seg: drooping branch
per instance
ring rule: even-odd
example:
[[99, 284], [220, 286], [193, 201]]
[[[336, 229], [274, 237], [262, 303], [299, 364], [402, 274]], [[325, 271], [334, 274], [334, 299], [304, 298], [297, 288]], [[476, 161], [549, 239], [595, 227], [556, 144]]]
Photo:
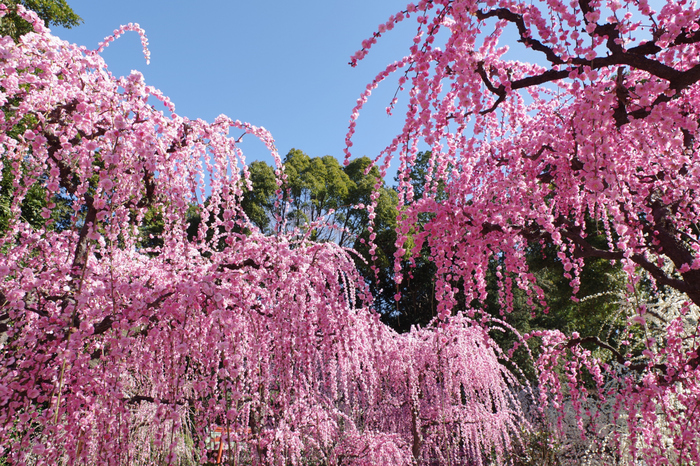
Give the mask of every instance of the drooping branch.
[[[622, 365], [635, 372], [642, 372], [651, 369], [661, 372], [661, 376], [658, 381], [659, 385], [667, 386], [671, 385], [678, 381], [682, 373], [673, 372], [669, 374], [669, 366], [665, 363], [658, 363], [654, 364], [644, 363], [631, 364], [630, 360], [622, 355], [616, 348], [601, 340], [596, 336], [571, 338], [566, 345], [567, 349], [575, 346], [587, 343], [592, 343], [600, 348], [608, 350], [613, 356], [618, 364]], [[689, 354], [695, 354], [686, 360], [683, 366], [688, 370], [694, 369], [700, 366], [700, 354], [697, 349]]]
[[589, 336], [587, 337], [571, 338], [566, 345], [567, 348], [573, 348], [573, 347], [581, 344], [590, 343], [594, 344], [599, 347], [610, 351], [615, 358], [616, 362], [627, 367], [632, 370], [639, 371], [645, 370], [648, 366], [647, 364], [640, 364], [630, 365], [628, 360], [618, 350], [607, 343], [599, 339], [599, 336]]
[[[687, 294], [690, 299], [696, 304], [700, 304], [700, 292], [694, 275], [687, 273], [682, 275], [682, 279], [676, 278], [667, 274], [664, 270], [648, 260], [644, 254], [638, 253], [627, 255], [623, 251], [607, 250], [600, 249], [593, 246], [578, 232], [572, 229], [563, 229], [561, 235], [573, 242], [576, 246], [573, 256], [582, 258], [591, 257], [619, 261], [628, 258], [641, 267], [651, 275], [658, 284], [670, 287]], [[651, 252], [665, 255], [670, 258], [669, 253], [674, 256], [674, 249], [677, 253], [679, 247], [676, 241], [672, 241], [669, 236], [668, 241], [663, 242], [664, 245], [668, 244], [668, 248], [664, 247], [651, 247]]]
[[[670, 275], [647, 258], [645, 253], [639, 252], [628, 255], [624, 251], [601, 249], [595, 247], [587, 240], [580, 227], [568, 226], [565, 219], [560, 219], [557, 224], [562, 236], [570, 241], [576, 246], [573, 252], [574, 257], [581, 258], [598, 258], [613, 261], [619, 261], [629, 259], [650, 274], [658, 284], [670, 287], [686, 294], [695, 304], [700, 305], [700, 271], [690, 269], [680, 273], [680, 278]], [[680, 270], [684, 264], [691, 264], [694, 259], [692, 254], [684, 244], [668, 231], [663, 220], [660, 216], [653, 226], [649, 226], [646, 230], [656, 232], [654, 236], [658, 242], [656, 245], [649, 243], [647, 247], [650, 253], [667, 256], [674, 264], [676, 270]], [[542, 240], [551, 241], [551, 235], [534, 223], [525, 226], [517, 227], [511, 226], [509, 229], [531, 243]], [[501, 225], [489, 222], [481, 223], [480, 235], [485, 236], [493, 232], [505, 233], [505, 229]], [[468, 219], [466, 224], [471, 227], [475, 226], [472, 220]]]

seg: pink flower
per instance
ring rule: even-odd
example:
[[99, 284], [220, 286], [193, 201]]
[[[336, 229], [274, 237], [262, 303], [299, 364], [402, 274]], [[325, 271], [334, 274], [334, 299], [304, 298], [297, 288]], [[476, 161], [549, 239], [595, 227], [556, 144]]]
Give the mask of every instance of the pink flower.
[[644, 326], [646, 323], [646, 318], [642, 315], [634, 315], [636, 316], [632, 316], [629, 320], [630, 324], [636, 324]]
[[599, 178], [589, 177], [586, 181], [586, 186], [593, 192], [598, 192], [604, 190], [605, 187], [603, 181]]

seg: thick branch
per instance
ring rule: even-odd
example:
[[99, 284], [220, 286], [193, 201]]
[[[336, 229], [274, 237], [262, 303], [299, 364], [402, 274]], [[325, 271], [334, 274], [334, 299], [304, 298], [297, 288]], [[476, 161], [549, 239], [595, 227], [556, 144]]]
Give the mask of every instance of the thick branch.
[[[6, 322], [9, 321], [9, 313], [5, 312], [5, 313], [0, 314], [0, 333], [5, 333], [8, 329], [9, 331], [9, 327]], [[2, 295], [0, 292], [0, 303], [2, 300]]]
[[165, 399], [159, 399], [149, 396], [139, 395], [135, 395], [130, 398], [122, 399], [128, 404], [137, 404], [143, 402], [147, 402], [154, 403], [158, 402], [160, 404], [168, 405], [172, 404], [179, 405], [183, 405], [187, 404], [183, 401], [177, 401], [173, 402], [169, 400]]
[[554, 152], [554, 150], [550, 145], [546, 144], [544, 144], [536, 153], [532, 155], [528, 155], [523, 151], [521, 151], [521, 153], [522, 157], [533, 161], [536, 161], [543, 153], [546, 150], [550, 152]]
[[84, 268], [87, 262], [88, 246], [88, 235], [90, 228], [95, 226], [96, 221], [97, 211], [93, 204], [93, 197], [86, 193], [84, 196], [85, 202], [88, 209], [79, 236], [74, 255], [72, 266], [72, 270], [76, 273]]
[[[111, 329], [115, 319], [113, 315], [109, 315], [105, 317], [104, 316], [103, 320], [93, 326], [93, 335], [99, 335], [104, 333]], [[168, 297], [172, 296], [176, 292], [169, 292], [165, 293], [152, 302], [147, 304], [146, 309], [153, 309], [159, 307]]]
[[102, 321], [98, 323], [93, 326], [93, 331], [94, 335], [99, 335], [104, 333], [109, 330], [114, 322], [114, 317], [108, 314]]
[[[672, 100], [683, 90], [700, 81], [700, 64], [685, 71], [680, 71], [659, 61], [649, 58], [648, 55], [654, 55], [665, 50], [657, 45], [657, 39], [625, 51], [620, 41], [620, 34], [616, 22], [602, 25], [597, 24], [590, 36], [606, 37], [606, 47], [610, 52], [607, 56], [590, 59], [576, 57], [565, 61], [549, 47], [531, 36], [523, 16], [512, 12], [506, 8], [498, 8], [484, 12], [479, 11], [475, 14], [480, 21], [490, 18], [496, 18], [510, 22], [516, 26], [519, 36], [518, 41], [535, 50], [544, 54], [547, 59], [554, 67], [538, 75], [529, 76], [512, 81], [510, 88], [514, 91], [567, 78], [575, 69], [582, 70], [587, 67], [593, 70], [624, 65], [643, 71], [668, 82], [670, 90], [675, 91], [674, 95], [659, 94], [650, 106], [638, 109], [628, 113], [624, 101], [618, 98], [618, 105], [615, 115], [616, 125], [620, 127], [629, 122], [630, 118], [641, 119], [649, 115], [654, 107]], [[481, 114], [492, 113], [505, 99], [507, 94], [505, 85], [494, 86], [488, 78], [480, 62], [476, 70], [487, 88], [498, 97], [495, 103]], [[683, 29], [666, 48], [700, 42], [700, 34]], [[587, 1], [581, 0], [579, 4], [586, 23], [585, 14], [592, 11]], [[567, 69], [554, 69], [561, 65], [568, 65]], [[615, 91], [620, 96], [619, 83]]]
[[[672, 47], [682, 45], [687, 45], [700, 42], [700, 34], [693, 32], [688, 28], [683, 28], [673, 41], [668, 47]], [[655, 39], [629, 49], [628, 53], [640, 55], [653, 55], [662, 51], [663, 49], [657, 45], [657, 37]], [[655, 36], [660, 37], [666, 31], [656, 31]], [[700, 25], [700, 22], [696, 22], [695, 25]]]
[[[659, 284], [670, 287], [687, 294], [690, 299], [696, 304], [700, 304], [700, 295], [695, 284], [686, 280], [685, 274], [682, 279], [675, 278], [668, 275], [659, 267], [651, 262], [642, 254], [637, 253], [629, 256], [629, 259], [647, 271], [655, 280]], [[573, 242], [577, 247], [574, 253], [574, 257], [595, 257], [610, 260], [622, 260], [626, 257], [624, 252], [618, 251], [603, 250], [594, 247], [579, 234], [569, 229], [562, 229], [562, 235]], [[668, 255], [669, 251], [665, 247], [661, 253]]]
[[479, 21], [494, 17], [514, 23], [518, 30], [520, 37], [518, 41], [522, 43], [536, 51], [542, 52], [553, 65], [566, 63], [551, 49], [529, 35], [527, 26], [526, 26], [522, 15], [514, 13], [506, 8], [498, 8], [487, 12], [477, 11], [476, 16]]
[[219, 264], [218, 268], [219, 272], [225, 269], [228, 270], [239, 270], [245, 267], [250, 267], [256, 269], [260, 269], [260, 265], [252, 259], [245, 259], [242, 263], [238, 264]]
[[[639, 372], [643, 371], [649, 367], [649, 365], [644, 363], [636, 364], [629, 364], [629, 361], [616, 349], [610, 345], [602, 341], [596, 336], [588, 336], [590, 337], [576, 338], [571, 338], [565, 347], [570, 348], [583, 343], [592, 343], [601, 348], [606, 349], [612, 353], [618, 363], [625, 366], [630, 369]], [[667, 368], [665, 364], [657, 364], [652, 367], [665, 372]]]

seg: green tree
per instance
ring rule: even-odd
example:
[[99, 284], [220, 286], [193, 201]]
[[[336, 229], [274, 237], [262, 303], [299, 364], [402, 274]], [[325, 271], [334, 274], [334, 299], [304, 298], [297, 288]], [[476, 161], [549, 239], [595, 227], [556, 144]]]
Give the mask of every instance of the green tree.
[[71, 28], [77, 26], [83, 22], [82, 18], [76, 14], [66, 2], [65, 0], [4, 0], [3, 2], [8, 8], [8, 14], [0, 19], [0, 34], [9, 36], [16, 40], [22, 35], [33, 30], [32, 25], [16, 14], [15, 10], [17, 5], [22, 5], [28, 9], [35, 11], [39, 17], [48, 25], [61, 26], [67, 28]]
[[[254, 162], [249, 166], [250, 178], [253, 189], [245, 193], [242, 206], [249, 219], [265, 234], [272, 234], [281, 226], [276, 223], [278, 218], [284, 219], [286, 230], [298, 229], [300, 233], [316, 241], [333, 241], [344, 247], [351, 247], [359, 253], [355, 263], [375, 295], [374, 307], [381, 313], [385, 322], [399, 329], [394, 298], [393, 261], [396, 237], [396, 220], [398, 196], [395, 190], [386, 186], [377, 168], [368, 157], [356, 158], [344, 167], [333, 156], [311, 157], [299, 150], [293, 149], [285, 156], [284, 163], [287, 180], [283, 188], [282, 202], [278, 206], [280, 211], [275, 211], [277, 185], [273, 168], [263, 162]], [[376, 204], [373, 228], [376, 260], [372, 261], [369, 251], [370, 239], [370, 220], [366, 208], [354, 208], [359, 205], [369, 206], [376, 188], [379, 193]], [[411, 315], [414, 303], [406, 301], [407, 308], [399, 314]], [[416, 322], [412, 316], [400, 322]]]
[[300, 150], [292, 149], [285, 157], [284, 162], [287, 181], [285, 196], [287, 210], [284, 212], [288, 228], [306, 230], [311, 225], [317, 222], [324, 224], [314, 228], [310, 233], [311, 239], [318, 241], [328, 241], [335, 240], [339, 242], [339, 232], [337, 227], [344, 223], [351, 210], [347, 200], [353, 183], [335, 158], [331, 156], [317, 157], [311, 158]]
[[[389, 238], [394, 232], [396, 225], [396, 210], [398, 203], [398, 196], [394, 190], [386, 186], [377, 167], [372, 165], [371, 159], [363, 157], [351, 161], [344, 169], [351, 182], [347, 198], [347, 205], [371, 205], [371, 197], [376, 188], [380, 191], [375, 211], [374, 230], [379, 238], [385, 236]], [[343, 233], [340, 244], [345, 245], [347, 239], [353, 241], [349, 244], [357, 250], [361, 244], [367, 243], [367, 237], [364, 243], [360, 243], [361, 235], [368, 235], [369, 218], [366, 209], [353, 209], [350, 215], [344, 216]], [[391, 239], [392, 244], [396, 239]], [[381, 252], [383, 254], [389, 250]]]
[[246, 214], [253, 224], [257, 226], [263, 233], [268, 234], [272, 233], [273, 219], [273, 212], [275, 201], [276, 192], [278, 188], [275, 175], [273, 168], [264, 162], [260, 161], [254, 161], [248, 167], [251, 183], [254, 188], [250, 191], [246, 191], [241, 204]]
[[[301, 235], [308, 235], [313, 241], [333, 241], [345, 247], [352, 247], [369, 224], [366, 210], [354, 208], [359, 204], [369, 204], [374, 187], [379, 183], [381, 192], [380, 201], [392, 205], [395, 213], [396, 199], [384, 186], [376, 167], [369, 168], [372, 162], [365, 157], [354, 160], [344, 168], [333, 156], [310, 157], [299, 149], [291, 149], [284, 159], [286, 184], [282, 186], [282, 202], [277, 203], [279, 210], [275, 210], [277, 187], [273, 168], [261, 161], [251, 163], [249, 170], [252, 189], [244, 194], [242, 206], [249, 219], [265, 234], [273, 234], [279, 227], [289, 231], [297, 229]], [[280, 226], [277, 219], [281, 219], [286, 223]]]
[[[1, 3], [8, 7], [6, 16], [0, 18], [0, 35], [9, 36], [16, 40], [22, 35], [32, 30], [32, 25], [16, 14], [16, 7], [19, 3], [27, 8], [35, 11], [46, 24], [62, 26], [68, 28], [76, 26], [82, 23], [82, 19], [72, 10], [64, 0], [5, 0]], [[8, 222], [11, 217], [11, 210], [15, 182], [22, 182], [22, 174], [28, 167], [3, 165], [0, 168], [0, 234], [8, 229]], [[40, 180], [30, 187], [20, 206], [22, 218], [35, 228], [43, 227], [47, 223], [42, 214], [48, 203], [43, 185], [44, 180]], [[51, 228], [66, 229], [68, 225], [71, 214], [69, 195], [57, 195], [52, 201], [57, 207], [51, 210]], [[13, 99], [0, 109], [5, 114], [12, 113], [19, 102]], [[23, 123], [14, 127], [9, 136], [16, 137], [26, 129], [27, 125]], [[33, 117], [27, 117], [26, 123], [31, 127]]]
[[[21, 218], [35, 229], [48, 227], [49, 229], [64, 230], [70, 227], [71, 217], [74, 213], [71, 206], [72, 202], [71, 196], [65, 191], [59, 192], [51, 198], [50, 217], [43, 217], [50, 211], [46, 209], [49, 205], [45, 188], [46, 176], [40, 177], [28, 186], [23, 186], [30, 177], [25, 176], [31, 168], [22, 163], [2, 163], [0, 167], [0, 236], [6, 232], [13, 217], [12, 210], [14, 202], [19, 201], [18, 207], [21, 213]], [[7, 135], [12, 138], [17, 138], [26, 130], [27, 126], [35, 123], [35, 118], [30, 116], [21, 120]], [[18, 105], [17, 99], [13, 99], [0, 109], [6, 116], [14, 111], [11, 107]], [[27, 191], [23, 199], [16, 199], [16, 185], [26, 187]]]
[[[41, 185], [37, 183], [31, 186], [24, 200], [20, 205], [21, 213], [21, 217], [34, 227], [37, 228], [44, 225], [45, 221], [41, 214], [46, 204], [46, 199], [45, 191]], [[2, 178], [0, 182], [0, 231], [5, 232], [9, 226], [8, 222], [13, 216], [11, 212], [13, 185], [17, 176], [14, 170], [9, 167], [3, 167], [2, 174]], [[21, 170], [21, 166], [17, 169]]]

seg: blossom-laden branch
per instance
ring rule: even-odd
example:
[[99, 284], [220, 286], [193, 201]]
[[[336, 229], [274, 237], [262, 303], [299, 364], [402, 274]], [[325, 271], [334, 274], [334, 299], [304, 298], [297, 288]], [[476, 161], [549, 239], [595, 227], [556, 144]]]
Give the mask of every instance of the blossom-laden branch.
[[[0, 236], [0, 455], [13, 464], [29, 464], [39, 459], [48, 464], [150, 464], [155, 457], [166, 464], [207, 462], [206, 441], [218, 425], [232, 436], [236, 426], [247, 426], [237, 438], [259, 464], [302, 463], [342, 464], [347, 459], [368, 464], [409, 465], [439, 452], [441, 462], [454, 464], [459, 458], [483, 464], [487, 453], [503, 459], [516, 441], [522, 416], [515, 394], [518, 383], [500, 363], [502, 356], [480, 324], [462, 316], [442, 325], [398, 335], [380, 323], [366, 285], [348, 251], [332, 243], [316, 243], [291, 236], [266, 237], [252, 227], [241, 206], [248, 177], [238, 138], [229, 137], [231, 131], [254, 135], [266, 145], [277, 164], [278, 187], [284, 182], [283, 167], [272, 138], [265, 129], [221, 116], [211, 123], [177, 116], [169, 99], [145, 83], [139, 72], [116, 80], [97, 53], [56, 40], [31, 13], [22, 11], [36, 28], [17, 42], [0, 37], [3, 58], [0, 62], [0, 148], [3, 174], [13, 179], [7, 226]], [[41, 221], [28, 222], [21, 211], [38, 191]], [[415, 447], [410, 433], [413, 422], [421, 423], [422, 442]], [[120, 28], [99, 49], [127, 30], [143, 31], [135, 25]], [[200, 221], [195, 225], [187, 221], [194, 211]], [[160, 104], [170, 111], [169, 116], [155, 108]], [[155, 217], [162, 228], [150, 228]]]
[[[647, 56], [659, 55], [672, 47], [700, 43], [700, 21], [680, 28], [669, 40], [669, 32], [662, 29], [653, 29], [652, 39], [627, 50], [623, 45], [625, 41], [620, 30], [627, 27], [624, 23], [616, 22], [601, 24], [587, 20], [590, 15], [595, 16], [589, 1], [582, 0], [578, 3], [586, 25], [585, 30], [594, 43], [603, 40], [607, 50], [606, 57], [597, 56], [593, 58], [577, 56], [564, 56], [557, 54], [553, 48], [532, 37], [531, 25], [526, 23], [522, 14], [515, 13], [506, 7], [476, 12], [476, 16], [481, 22], [491, 18], [497, 18], [514, 24], [518, 31], [519, 39], [526, 47], [543, 54], [548, 62], [556, 67], [535, 75], [520, 78], [496, 87], [491, 84], [480, 64], [477, 69], [486, 87], [499, 97], [486, 112], [492, 112], [505, 100], [508, 90], [514, 91], [561, 80], [569, 77], [573, 71], [581, 73], [604, 68], [627, 66], [633, 69], [642, 70], [669, 83], [665, 94], [658, 95], [650, 105], [630, 112], [624, 111], [626, 104], [625, 97], [635, 93], [634, 86], [628, 88], [619, 83], [617, 107], [620, 111], [615, 117], [617, 127], [629, 123], [630, 118], [639, 119], [647, 117], [655, 106], [668, 102], [681, 92], [700, 80], [700, 64], [685, 70], [675, 68], [666, 64], [660, 59], [655, 60]], [[659, 47], [660, 39], [664, 35], [666, 45]]]
[[[697, 142], [700, 123], [700, 9], [672, 0], [651, 5], [648, 1], [584, 0], [575, 2], [525, 1], [423, 0], [411, 9], [419, 31], [402, 61], [386, 67], [367, 88], [372, 90], [400, 68], [399, 85], [406, 90], [404, 126], [382, 153], [385, 167], [393, 157], [399, 158], [398, 189], [401, 213], [398, 219], [395, 264], [397, 282], [403, 280], [404, 255], [428, 252], [437, 270], [434, 287], [439, 318], [446, 319], [467, 304], [467, 312], [477, 316], [489, 302], [489, 280], [495, 275], [498, 285], [497, 302], [506, 317], [516, 306], [517, 288], [522, 297], [521, 307], [534, 313], [549, 306], [541, 281], [530, 269], [527, 250], [550, 247], [570, 282], [573, 300], [579, 301], [583, 268], [595, 258], [620, 266], [638, 308], [670, 289], [683, 295], [689, 306], [700, 304], [700, 147]], [[699, 445], [685, 439], [700, 438], [700, 423], [682, 420], [682, 412], [694, 412], [700, 389], [697, 383], [697, 320], [689, 312], [664, 321], [656, 343], [645, 348], [645, 367], [619, 374], [581, 347], [579, 339], [552, 333], [543, 338], [539, 385], [548, 387], [552, 405], [563, 411], [566, 392], [582, 427], [585, 403], [613, 396], [618, 416], [629, 416], [630, 426], [617, 445], [651, 445], [644, 452], [632, 451], [632, 457], [649, 462], [697, 462], [700, 458]], [[440, 196], [428, 194], [417, 200], [411, 172], [417, 166], [419, 149], [431, 150], [423, 193], [434, 193], [433, 187], [442, 186]], [[366, 92], [355, 107], [347, 137], [348, 155], [359, 114], [370, 93]], [[590, 393], [591, 377], [599, 388], [614, 384], [617, 391]], [[585, 340], [608, 352], [617, 347], [602, 340]], [[354, 58], [361, 59], [375, 41], [369, 41]], [[509, 30], [519, 43], [503, 44]], [[678, 326], [691, 335], [680, 338]], [[662, 445], [672, 445], [672, 452], [663, 451]], [[619, 363], [620, 352], [610, 356]]]

